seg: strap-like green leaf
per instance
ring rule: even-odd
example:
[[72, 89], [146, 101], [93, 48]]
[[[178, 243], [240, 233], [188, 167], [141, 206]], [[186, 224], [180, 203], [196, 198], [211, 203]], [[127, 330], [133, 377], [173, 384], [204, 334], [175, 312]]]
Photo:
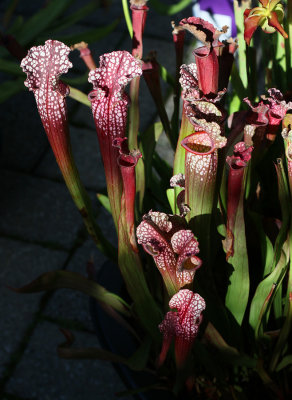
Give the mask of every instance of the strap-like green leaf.
[[[139, 96], [140, 80], [140, 76], [136, 76], [130, 83], [130, 89], [129, 93], [131, 101], [130, 106], [128, 112], [128, 141], [129, 151], [134, 150], [138, 148], [138, 140], [140, 119]], [[137, 164], [135, 168], [136, 180], [136, 194], [137, 198], [136, 205], [136, 209], [141, 213], [142, 211], [145, 192], [145, 171], [144, 160], [140, 159]]]
[[91, 104], [88, 98], [88, 96], [81, 91], [77, 89], [70, 86], [70, 90], [69, 97], [70, 97], [89, 107], [91, 107]]
[[287, 367], [288, 365], [292, 365], [292, 355], [287, 355], [289, 356], [285, 356], [278, 365], [276, 369], [277, 373], [278, 372], [283, 369]]
[[84, 84], [88, 82], [88, 70], [86, 73], [80, 76], [77, 76], [73, 78], [68, 78], [64, 76], [62, 76], [62, 81], [66, 83], [71, 86], [77, 85]]
[[204, 338], [209, 343], [215, 348], [216, 348], [220, 355], [220, 358], [226, 363], [230, 364], [234, 366], [245, 366], [251, 368], [256, 368], [256, 360], [251, 358], [244, 354], [240, 354], [238, 350], [234, 347], [228, 345], [221, 335], [211, 323], [209, 322], [204, 333]]
[[16, 8], [17, 8], [18, 2], [20, 0], [11, 0], [7, 6], [5, 10], [4, 16], [3, 16], [2, 20], [3, 28], [6, 29], [10, 23], [12, 17], [14, 13]]
[[92, 29], [79, 33], [76, 34], [63, 36], [59, 35], [53, 35], [57, 39], [68, 45], [70, 45], [83, 41], [89, 44], [90, 44], [101, 39], [105, 37], [115, 29], [119, 22], [119, 19], [117, 19], [110, 23], [110, 24]]
[[172, 175], [172, 171], [170, 166], [167, 161], [161, 158], [159, 154], [155, 151], [154, 150], [153, 159], [153, 165], [156, 171], [162, 179], [167, 185], [168, 187], [169, 181]]
[[156, 144], [159, 138], [163, 131], [163, 127], [161, 122], [156, 122], [147, 129], [141, 136], [141, 142], [139, 147], [142, 153], [145, 167], [145, 171], [146, 187], [150, 187], [152, 180], [152, 159]]
[[286, 256], [284, 251], [282, 251], [281, 256], [276, 266], [273, 270], [271, 274], [266, 277], [258, 286], [252, 301], [250, 309], [249, 322], [255, 333], [255, 338], [259, 339], [263, 334], [262, 320], [271, 304], [277, 285], [281, 284], [282, 281], [287, 270], [287, 261]]
[[145, 369], [147, 365], [149, 359], [149, 355], [151, 347], [152, 341], [150, 337], [146, 335], [146, 337], [142, 342], [141, 344], [131, 357], [127, 361], [130, 368], [137, 371]]
[[1, 84], [0, 85], [0, 104], [7, 100], [8, 99], [12, 96], [20, 92], [25, 89], [23, 82], [23, 78], [18, 78], [20, 79], [6, 81]]
[[[282, 326], [276, 345], [274, 349], [270, 365], [270, 370], [272, 371], [276, 369], [278, 361], [287, 342], [291, 331], [292, 321], [292, 259], [291, 255], [292, 249], [292, 224], [291, 222], [289, 237], [289, 249], [290, 257], [289, 264], [288, 281], [286, 299], [285, 309], [286, 315], [284, 323]], [[282, 300], [282, 297], [279, 299]]]
[[0, 59], [0, 71], [5, 72], [6, 72], [9, 74], [20, 76], [22, 76], [24, 82], [25, 75], [20, 67], [20, 64], [13, 61], [3, 59]]
[[288, 313], [286, 317], [283, 325], [280, 331], [280, 334], [274, 350], [273, 353], [270, 365], [270, 370], [273, 371], [275, 370], [283, 349], [288, 340], [291, 329], [292, 321], [292, 292], [290, 292], [289, 295], [289, 304]]
[[287, 270], [287, 266], [288, 260], [286, 256], [289, 252], [289, 244], [287, 237], [290, 220], [290, 199], [289, 190], [285, 173], [281, 159], [278, 159], [276, 167], [278, 182], [279, 200], [280, 200], [282, 215], [282, 225], [275, 243], [273, 261], [270, 274], [258, 285], [250, 307], [249, 323], [254, 330], [256, 339], [263, 335], [263, 327], [262, 322], [267, 318], [269, 310], [279, 286], [282, 282]]
[[273, 246], [271, 241], [264, 231], [263, 226], [262, 217], [258, 214], [254, 212], [249, 211], [248, 213], [254, 222], [253, 227], [256, 231], [259, 239], [258, 241], [260, 245], [261, 255], [261, 256], [263, 263], [263, 274], [262, 276], [263, 278], [270, 274], [272, 267], [274, 255], [274, 251]]
[[108, 196], [105, 195], [101, 193], [97, 193], [97, 197], [99, 201], [106, 210], [111, 214], [111, 208]]
[[70, 288], [84, 293], [94, 298], [99, 302], [109, 306], [127, 316], [130, 316], [130, 306], [122, 299], [117, 295], [108, 291], [102, 286], [78, 273], [71, 271], [56, 270], [58, 271], [53, 271], [43, 274], [35, 280], [28, 284], [20, 288], [11, 288], [18, 293], [31, 293], [52, 290], [63, 288]]
[[168, 188], [166, 192], [169, 203], [173, 214], [176, 214], [176, 206], [175, 189], [173, 188]]
[[56, 20], [57, 17], [63, 14], [65, 10], [69, 7], [73, 0], [51, 0], [44, 9], [43, 8], [24, 23], [22, 27], [17, 36], [18, 41], [21, 45], [25, 45], [29, 43], [40, 35], [43, 31], [49, 27], [52, 22]]
[[66, 338], [66, 341], [58, 346], [58, 353], [59, 357], [67, 359], [97, 359], [105, 361], [109, 361], [115, 363], [122, 363], [127, 365], [127, 360], [126, 358], [100, 348], [91, 347], [89, 348], [77, 348], [71, 347], [75, 339], [73, 334], [69, 331], [64, 329], [60, 329]]
[[128, 5], [128, 0], [122, 0], [122, 3], [124, 15], [128, 30], [131, 38], [133, 37], [133, 30], [131, 18]]
[[168, 72], [166, 68], [160, 64], [159, 66], [159, 70], [161, 78], [172, 87], [176, 86], [175, 85], [175, 81], [172, 75]]
[[192, 3], [192, 0], [181, 0], [179, 1], [175, 4], [171, 5], [167, 5], [162, 2], [159, 0], [149, 0], [150, 6], [152, 6], [158, 13], [168, 15], [173, 15], [178, 13], [184, 9]]
[[[240, 326], [242, 323], [247, 305], [249, 294], [249, 286], [250, 284], [246, 240], [244, 216], [244, 207], [243, 203], [244, 197], [244, 191], [245, 185], [243, 183], [239, 202], [236, 214], [233, 234], [234, 236], [234, 254], [228, 258], [228, 263], [230, 263], [234, 269], [229, 279], [230, 283], [227, 290], [225, 302], [226, 306], [230, 311]], [[244, 178], [242, 182], [245, 182]]]
[[58, 20], [50, 26], [51, 31], [57, 32], [65, 29], [71, 26], [77, 22], [84, 18], [95, 10], [97, 9], [98, 5], [96, 1], [91, 1], [83, 7], [80, 8], [75, 12], [69, 15]]
[[129, 226], [126, 216], [126, 210], [125, 195], [124, 192], [121, 201], [121, 209], [118, 224], [118, 256], [119, 266], [121, 273], [129, 294], [133, 301], [133, 309], [144, 328], [157, 343], [160, 339], [159, 330], [157, 329], [158, 325], [161, 321], [160, 311], [151, 294], [143, 271], [143, 267], [141, 262], [136, 243], [135, 234], [133, 227]]

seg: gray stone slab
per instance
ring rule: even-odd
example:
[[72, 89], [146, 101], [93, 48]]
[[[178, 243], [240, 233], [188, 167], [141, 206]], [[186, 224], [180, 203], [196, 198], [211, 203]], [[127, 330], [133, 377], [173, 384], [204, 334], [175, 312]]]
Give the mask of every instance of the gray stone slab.
[[[21, 361], [7, 386], [7, 392], [24, 397], [34, 398], [44, 400], [97, 400], [103, 400], [114, 399], [116, 392], [125, 390], [123, 384], [112, 366], [107, 362], [95, 360], [65, 360], [59, 358], [56, 351], [57, 347], [60, 343], [64, 342], [64, 338], [55, 325], [46, 322], [39, 324], [34, 333]], [[94, 335], [78, 332], [76, 335], [76, 347], [99, 347], [99, 343]]]
[[0, 175], [0, 185], [1, 189], [0, 204], [1, 215], [0, 222], [0, 233], [3, 235], [19, 236], [32, 241], [43, 242], [60, 245], [66, 248], [71, 247], [83, 222], [73, 202], [67, 189], [64, 184], [59, 183], [22, 174], [1, 170]]
[[48, 145], [48, 141], [39, 117], [35, 100], [32, 93], [27, 90], [16, 95], [1, 105], [1, 119], [0, 142], [0, 166], [5, 168], [28, 171], [33, 167]]
[[[96, 131], [92, 130], [71, 127], [70, 130], [71, 140], [73, 153], [78, 170], [83, 184], [88, 188], [96, 190], [106, 187], [104, 172]], [[34, 171], [37, 176], [55, 179], [62, 181], [63, 179], [60, 171], [58, 167], [51, 149], [49, 150], [36, 170]]]
[[[55, 292], [44, 311], [44, 315], [56, 319], [61, 318], [59, 319], [71, 320], [77, 323], [80, 323], [89, 330], [93, 330], [93, 328], [89, 312], [89, 297], [82, 293], [68, 289], [61, 289]], [[92, 259], [94, 263], [94, 268], [97, 273], [102, 265], [107, 259], [96, 247], [92, 240], [88, 239], [76, 252], [70, 261], [66, 269], [70, 271], [74, 271], [86, 276], [86, 266], [88, 261]], [[107, 237], [114, 234], [112, 232], [108, 232]], [[112, 225], [112, 230], [115, 228]]]
[[38, 310], [41, 294], [18, 294], [10, 290], [5, 286], [20, 287], [35, 279], [41, 274], [50, 270], [61, 269], [67, 256], [67, 252], [48, 249], [39, 246], [17, 241], [0, 238], [0, 257], [1, 261], [0, 276], [0, 305], [1, 325], [0, 338], [1, 342], [0, 351], [0, 376], [13, 351], [15, 351], [27, 327], [32, 321], [35, 312]]

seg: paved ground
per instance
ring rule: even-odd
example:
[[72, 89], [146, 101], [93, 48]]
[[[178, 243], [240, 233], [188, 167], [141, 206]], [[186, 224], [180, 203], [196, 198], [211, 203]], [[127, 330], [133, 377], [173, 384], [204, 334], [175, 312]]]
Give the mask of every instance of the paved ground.
[[[88, 312], [88, 300], [86, 296], [65, 289], [51, 294], [18, 295], [10, 291], [5, 285], [22, 286], [42, 273], [54, 269], [66, 269], [85, 274], [86, 261], [93, 256], [97, 270], [106, 259], [95, 248], [84, 229], [79, 215], [60, 176], [37, 113], [32, 93], [26, 91], [15, 96], [1, 106], [0, 167], [0, 260], [0, 313], [1, 319], [0, 342], [0, 398], [10, 400], [79, 400], [114, 399], [115, 393], [126, 389], [111, 364], [95, 361], [72, 361], [62, 360], [57, 357], [56, 348], [63, 339], [58, 327], [70, 328], [77, 338], [77, 345], [98, 346]], [[75, 158], [82, 178], [93, 200], [99, 223], [109, 236], [115, 239], [113, 225], [106, 214], [97, 203], [95, 193], [105, 187], [101, 160], [90, 109], [69, 101], [71, 136]], [[174, 71], [174, 58], [170, 24], [171, 17], [159, 17], [154, 12], [150, 12], [146, 29], [144, 47], [146, 53], [151, 50], [157, 50], [159, 59], [169, 70]], [[130, 49], [130, 43], [124, 23], [120, 23], [115, 32], [92, 47], [96, 60], [100, 54], [117, 49]], [[84, 26], [102, 24], [122, 14], [121, 1], [115, 0], [108, 11], [100, 11], [87, 18], [78, 28], [81, 32]], [[143, 83], [141, 88], [142, 130], [155, 118], [154, 105]], [[34, 9], [25, 8], [20, 1], [18, 12], [28, 15]], [[72, 56], [79, 68], [84, 68], [76, 54]], [[175, 19], [191, 15], [187, 10]], [[31, 2], [25, 2], [25, 7], [31, 7]]]

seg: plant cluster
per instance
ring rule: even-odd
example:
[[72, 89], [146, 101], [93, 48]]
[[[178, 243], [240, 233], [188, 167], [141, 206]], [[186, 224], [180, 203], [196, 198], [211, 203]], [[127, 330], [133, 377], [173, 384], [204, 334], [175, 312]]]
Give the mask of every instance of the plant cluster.
[[[118, 237], [118, 249], [114, 248], [103, 234], [94, 216], [89, 198], [80, 180], [71, 149], [66, 104], [69, 88], [59, 77], [73, 67], [68, 58], [71, 49], [58, 40], [47, 40], [45, 45], [32, 47], [20, 64], [27, 77], [25, 84], [34, 95], [44, 128], [67, 186], [89, 232], [99, 249], [119, 266], [130, 301], [126, 301], [92, 280], [68, 271], [56, 271], [44, 275], [17, 291], [24, 292], [70, 287], [87, 293], [119, 315], [137, 341], [137, 352], [128, 360], [96, 349], [95, 356], [123, 362], [135, 369], [149, 369], [156, 378], [156, 387], [187, 398], [220, 399], [243, 399], [261, 396], [282, 399], [289, 395], [289, 376], [292, 359], [289, 341], [292, 315], [292, 234], [291, 211], [292, 177], [292, 111], [291, 93], [287, 89], [292, 70], [292, 2], [288, 0], [286, 20], [283, 6], [279, 0], [260, 0], [259, 7], [247, 8], [247, 2], [234, 2], [238, 39], [219, 40], [228, 27], [217, 30], [212, 24], [197, 17], [183, 18], [178, 25], [172, 22], [177, 74], [171, 81], [174, 98], [174, 111], [170, 120], [165, 109], [160, 84], [161, 69], [154, 54], [143, 60], [143, 34], [148, 8], [145, 1], [131, 0], [132, 19], [124, 2], [125, 17], [133, 39], [132, 54], [126, 51], [116, 51], [101, 55], [98, 68], [85, 42], [75, 45], [90, 71], [88, 79], [93, 88], [88, 96], [96, 128], [107, 184], [107, 196], [99, 196], [103, 205], [112, 214]], [[139, 133], [139, 83], [144, 78], [155, 103], [160, 120], [143, 133]], [[172, 168], [156, 153], [155, 144], [163, 131], [176, 154]], [[184, 36], [190, 33], [203, 44], [192, 52], [195, 59], [192, 64], [183, 64]], [[267, 51], [259, 66], [253, 61], [261, 36]], [[257, 67], [263, 68], [261, 87], [266, 87], [268, 94], [258, 96]], [[252, 39], [258, 26], [265, 32]], [[266, 33], [280, 32], [267, 38]], [[124, 90], [129, 83], [129, 94]]]

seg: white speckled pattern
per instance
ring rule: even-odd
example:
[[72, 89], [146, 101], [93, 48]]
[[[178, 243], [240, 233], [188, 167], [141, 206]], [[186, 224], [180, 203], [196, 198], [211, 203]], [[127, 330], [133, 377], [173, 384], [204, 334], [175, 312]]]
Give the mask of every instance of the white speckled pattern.
[[97, 130], [100, 135], [110, 135], [113, 137], [123, 136], [125, 130], [127, 115], [128, 97], [124, 92], [125, 87], [133, 78], [142, 75], [141, 62], [134, 58], [131, 54], [126, 51], [115, 51], [110, 53], [105, 54], [100, 57], [100, 66], [89, 73], [89, 82], [93, 84], [94, 90], [90, 93], [89, 98], [92, 103], [92, 110]]
[[[202, 264], [201, 260], [196, 256], [199, 252], [199, 244], [191, 230], [184, 229], [184, 224], [175, 220], [173, 222], [170, 220], [172, 216], [163, 213], [151, 211], [144, 219], [137, 228], [137, 237], [138, 243], [143, 245], [145, 251], [152, 255], [157, 266], [163, 277], [170, 279], [178, 289], [192, 282], [196, 271]], [[178, 221], [184, 221], [182, 218]]]
[[169, 307], [178, 311], [171, 311], [167, 313], [164, 320], [159, 326], [160, 331], [165, 335], [174, 335], [183, 339], [187, 342], [192, 342], [195, 338], [198, 332], [201, 321], [201, 314], [206, 307], [204, 299], [198, 294], [184, 288], [174, 295], [169, 302]]
[[24, 83], [30, 90], [34, 92], [40, 116], [48, 137], [54, 129], [58, 130], [60, 125], [66, 118], [66, 106], [64, 98], [69, 92], [68, 86], [59, 81], [59, 76], [67, 71], [73, 66], [67, 57], [71, 49], [64, 44], [56, 40], [47, 40], [44, 46], [37, 46], [30, 49], [27, 56], [22, 60], [21, 65], [23, 71], [27, 74], [27, 78]]

